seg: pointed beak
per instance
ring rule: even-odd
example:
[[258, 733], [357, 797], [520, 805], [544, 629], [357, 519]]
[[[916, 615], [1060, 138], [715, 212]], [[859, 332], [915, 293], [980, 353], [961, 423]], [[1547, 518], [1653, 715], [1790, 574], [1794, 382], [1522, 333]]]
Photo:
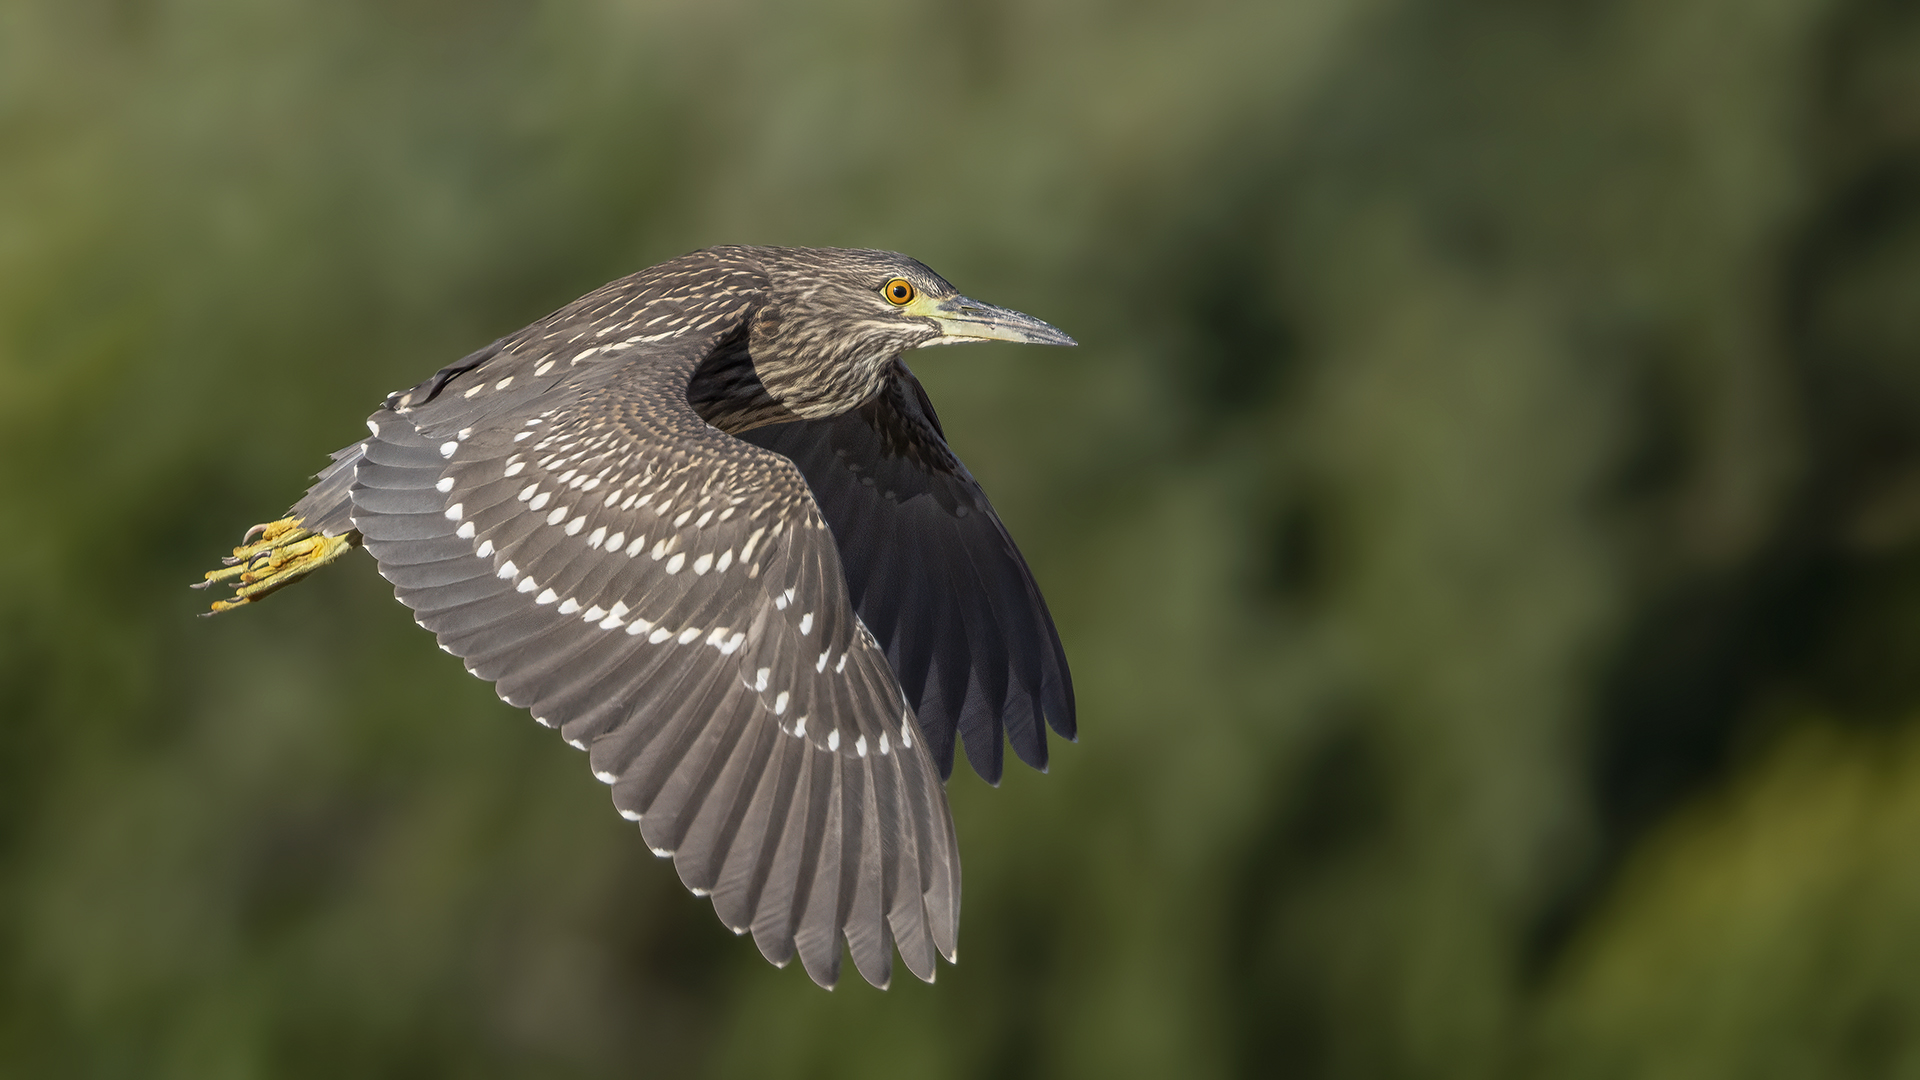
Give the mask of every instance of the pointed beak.
[[926, 343], [932, 345], [980, 341], [999, 341], [1051, 345], [1073, 346], [1077, 344], [1072, 338], [1050, 324], [1022, 313], [960, 296], [927, 304], [924, 314], [934, 320], [941, 330], [941, 336]]

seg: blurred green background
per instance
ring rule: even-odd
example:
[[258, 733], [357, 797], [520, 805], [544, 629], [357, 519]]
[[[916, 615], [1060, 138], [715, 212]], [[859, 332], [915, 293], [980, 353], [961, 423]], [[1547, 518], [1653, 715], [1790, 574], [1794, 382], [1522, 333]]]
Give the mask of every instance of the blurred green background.
[[[509, 1076], [1920, 1077], [1920, 6], [1909, 0], [1133, 0], [916, 0], [754, 4], [732, 0], [4, 0], [0, 5], [0, 1075], [94, 1077]], [[385, 394], [619, 274], [716, 242], [877, 246], [917, 255], [971, 294], [1057, 322], [1081, 348], [939, 350], [916, 361], [956, 446], [994, 497], [1048, 593], [1078, 679], [1082, 741], [990, 790], [962, 766], [950, 787], [968, 870], [960, 965], [879, 994], [850, 976], [830, 995], [731, 937], [612, 810], [581, 756], [495, 698], [414, 627], [362, 555], [259, 608], [208, 621], [191, 582], [251, 524], [278, 514]]]

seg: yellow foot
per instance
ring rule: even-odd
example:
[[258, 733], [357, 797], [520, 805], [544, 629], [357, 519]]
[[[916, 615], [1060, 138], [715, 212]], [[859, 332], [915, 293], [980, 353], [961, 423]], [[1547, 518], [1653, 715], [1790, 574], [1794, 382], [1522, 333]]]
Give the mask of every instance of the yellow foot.
[[203, 581], [195, 584], [193, 588], [206, 588], [218, 582], [230, 582], [235, 588], [234, 599], [214, 601], [208, 614], [221, 612], [245, 605], [301, 578], [336, 558], [357, 542], [357, 533], [331, 537], [313, 533], [302, 527], [300, 518], [290, 517], [248, 529], [241, 546], [234, 548], [232, 557], [223, 558], [224, 568], [207, 572]]

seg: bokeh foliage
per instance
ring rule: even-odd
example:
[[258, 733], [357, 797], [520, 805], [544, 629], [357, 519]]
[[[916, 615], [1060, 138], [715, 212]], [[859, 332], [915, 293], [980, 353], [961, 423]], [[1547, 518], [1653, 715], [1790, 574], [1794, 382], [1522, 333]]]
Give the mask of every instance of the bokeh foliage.
[[[1920, 1073], [1920, 11], [1910, 0], [1385, 0], [630, 2], [614, 0], [14, 0], [0, 4], [0, 753], [0, 1074], [83, 1076], [739, 1076], [1872, 1077]], [[994, 496], [1046, 588], [1076, 670], [1084, 741], [992, 791], [961, 769], [951, 788], [968, 868], [961, 962], [932, 985], [822, 992], [728, 936], [614, 814], [577, 756], [451, 664], [403, 615], [363, 557], [242, 614], [202, 621], [189, 582], [249, 524], [279, 511], [383, 394], [621, 273], [716, 241], [879, 246], [916, 254], [972, 294], [1039, 314], [1082, 340], [1073, 353], [981, 345], [917, 362], [957, 447]]]

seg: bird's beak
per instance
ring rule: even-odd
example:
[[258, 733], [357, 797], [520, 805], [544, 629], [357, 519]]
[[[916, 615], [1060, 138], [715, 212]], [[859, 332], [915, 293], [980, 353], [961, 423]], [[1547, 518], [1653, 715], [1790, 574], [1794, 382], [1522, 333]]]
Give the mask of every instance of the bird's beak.
[[915, 306], [924, 305], [923, 311], [915, 312], [931, 319], [940, 327], [941, 335], [925, 343], [931, 345], [959, 343], [973, 341], [1007, 341], [1021, 343], [1072, 346], [1077, 344], [1072, 338], [1050, 324], [1019, 312], [956, 295], [942, 300], [920, 300]]

